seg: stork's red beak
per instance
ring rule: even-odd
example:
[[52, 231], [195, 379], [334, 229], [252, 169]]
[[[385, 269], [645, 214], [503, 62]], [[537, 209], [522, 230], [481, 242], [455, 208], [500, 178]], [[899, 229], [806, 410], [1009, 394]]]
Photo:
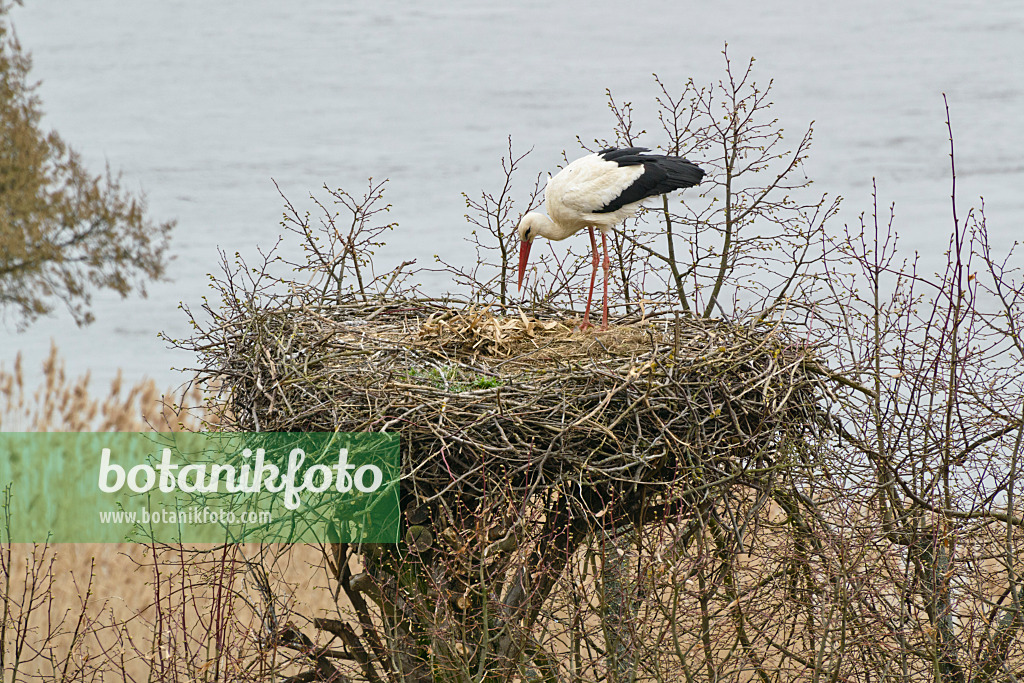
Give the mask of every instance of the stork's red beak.
[[532, 245], [532, 241], [521, 241], [521, 248], [519, 260], [518, 281], [518, 288], [521, 289], [528, 261], [530, 250]]

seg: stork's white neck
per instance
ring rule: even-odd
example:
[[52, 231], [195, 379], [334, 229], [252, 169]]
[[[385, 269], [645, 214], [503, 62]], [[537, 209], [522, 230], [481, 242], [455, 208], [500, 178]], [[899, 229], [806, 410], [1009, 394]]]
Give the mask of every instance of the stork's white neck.
[[521, 237], [528, 228], [530, 239], [540, 236], [552, 240], [563, 240], [579, 231], [579, 226], [569, 226], [554, 222], [547, 215], [537, 212], [529, 212], [523, 218], [520, 224]]

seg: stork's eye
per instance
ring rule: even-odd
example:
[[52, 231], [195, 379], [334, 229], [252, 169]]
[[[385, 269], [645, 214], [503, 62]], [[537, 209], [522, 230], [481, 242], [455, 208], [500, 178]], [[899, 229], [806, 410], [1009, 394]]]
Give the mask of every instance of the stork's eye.
[[531, 229], [527, 229], [524, 234], [523, 238], [526, 242], [530, 239], [531, 235]]

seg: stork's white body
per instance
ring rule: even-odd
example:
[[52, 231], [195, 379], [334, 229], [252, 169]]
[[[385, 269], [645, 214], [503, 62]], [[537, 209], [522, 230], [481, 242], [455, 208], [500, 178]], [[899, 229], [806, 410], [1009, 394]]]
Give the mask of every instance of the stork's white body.
[[560, 241], [587, 227], [590, 234], [593, 253], [593, 268], [587, 305], [582, 326], [589, 326], [589, 314], [597, 267], [599, 263], [594, 227], [602, 232], [604, 284], [603, 327], [607, 327], [607, 296], [609, 263], [606, 241], [607, 232], [636, 213], [644, 199], [698, 184], [705, 173], [695, 165], [679, 157], [645, 154], [646, 148], [616, 149], [612, 148], [577, 159], [549, 179], [545, 191], [545, 203], [549, 216], [533, 211], [523, 216], [518, 229], [522, 245], [520, 257], [519, 282], [521, 286], [532, 240], [538, 236]]
[[615, 200], [645, 172], [643, 165], [623, 166], [605, 160], [595, 153], [575, 160], [553, 177], [549, 177], [545, 192], [546, 209], [552, 221], [559, 228], [551, 239], [562, 239], [587, 227], [595, 227], [603, 232], [607, 232], [636, 213], [643, 201], [627, 204], [609, 213], [595, 213]]

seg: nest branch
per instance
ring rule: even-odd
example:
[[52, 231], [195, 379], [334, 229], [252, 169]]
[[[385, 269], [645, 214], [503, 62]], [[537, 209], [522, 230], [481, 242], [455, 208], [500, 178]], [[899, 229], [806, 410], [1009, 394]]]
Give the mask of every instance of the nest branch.
[[601, 332], [578, 332], [551, 313], [538, 317], [429, 299], [408, 299], [367, 305], [360, 301], [314, 306], [283, 306], [238, 317], [211, 331], [196, 348], [205, 359], [205, 379], [215, 381], [225, 397], [232, 428], [264, 431], [399, 431], [402, 436], [405, 505], [454, 509], [500, 484], [511, 497], [530, 496], [542, 485], [574, 498], [575, 514], [593, 515], [616, 499], [616, 517], [632, 518], [655, 497], [706, 490], [709, 480], [727, 484], [792, 458], [793, 444], [830, 424], [822, 405], [832, 374], [815, 360], [813, 350], [788, 339], [783, 328], [763, 324], [748, 326], [687, 316], [642, 319]]

